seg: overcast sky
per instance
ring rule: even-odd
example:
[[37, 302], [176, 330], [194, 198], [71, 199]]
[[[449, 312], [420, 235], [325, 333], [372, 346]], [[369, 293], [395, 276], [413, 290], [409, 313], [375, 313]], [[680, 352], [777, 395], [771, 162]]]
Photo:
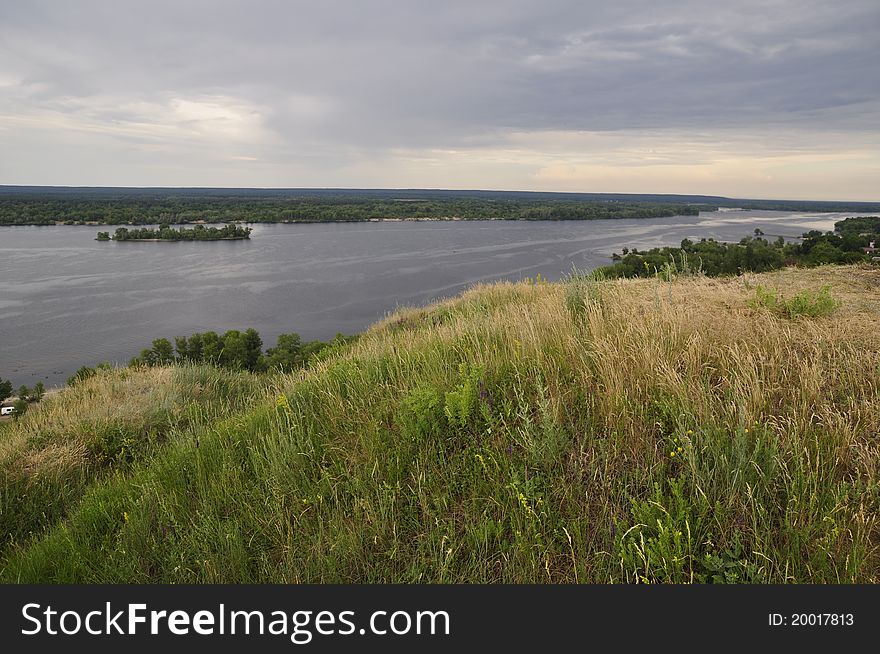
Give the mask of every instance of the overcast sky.
[[874, 0], [523, 1], [489, 2], [360, 0], [282, 1], [0, 1], [0, 184], [176, 186], [367, 187], [477, 188], [597, 192], [704, 193], [743, 197], [880, 200], [880, 2]]

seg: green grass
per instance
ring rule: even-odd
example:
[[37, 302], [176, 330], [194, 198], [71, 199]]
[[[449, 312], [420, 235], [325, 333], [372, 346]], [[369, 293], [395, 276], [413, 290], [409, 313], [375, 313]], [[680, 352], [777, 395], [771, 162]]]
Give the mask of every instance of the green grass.
[[[393, 315], [314, 368], [285, 377], [262, 377], [202, 367], [106, 371], [60, 394], [0, 434], [0, 470], [3, 474], [1, 580], [9, 582], [582, 582], [831, 583], [876, 582], [880, 576], [878, 513], [880, 506], [880, 304], [877, 269], [851, 267], [793, 271], [725, 280], [699, 277], [608, 281], [575, 275], [566, 284], [526, 283], [479, 287], [454, 300]], [[756, 283], [792, 297], [825, 286], [835, 303], [834, 314], [801, 312], [799, 319], [753, 306]], [[113, 408], [94, 415], [96, 399]]]
[[833, 313], [838, 304], [831, 294], [828, 285], [818, 291], [804, 290], [787, 299], [776, 291], [759, 285], [755, 291], [755, 295], [750, 304], [755, 308], [763, 307], [778, 315], [793, 319], [800, 317], [814, 317], [827, 316]]

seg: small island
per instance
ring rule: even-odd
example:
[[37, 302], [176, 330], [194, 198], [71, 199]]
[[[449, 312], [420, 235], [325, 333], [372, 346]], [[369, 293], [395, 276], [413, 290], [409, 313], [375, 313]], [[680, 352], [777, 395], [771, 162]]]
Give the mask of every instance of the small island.
[[111, 239], [109, 232], [98, 232], [96, 240], [101, 241], [146, 241], [151, 242], [237, 240], [250, 239], [251, 228], [234, 225], [227, 225], [221, 228], [198, 225], [192, 228], [181, 227], [177, 229], [172, 228], [170, 224], [164, 223], [158, 229], [144, 228], [131, 229], [123, 227], [116, 229]]

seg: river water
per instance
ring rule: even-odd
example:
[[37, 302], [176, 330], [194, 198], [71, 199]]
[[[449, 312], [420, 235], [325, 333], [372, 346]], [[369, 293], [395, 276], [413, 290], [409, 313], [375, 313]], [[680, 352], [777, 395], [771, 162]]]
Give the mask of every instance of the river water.
[[554, 281], [572, 268], [590, 269], [610, 262], [610, 254], [625, 247], [646, 248], [706, 237], [735, 242], [759, 228], [769, 236], [795, 237], [811, 229], [827, 230], [848, 214], [753, 211], [726, 211], [658, 219], [543, 222], [496, 221], [462, 222], [405, 222], [254, 225], [250, 241], [149, 243], [95, 242], [96, 231], [114, 228], [77, 226], [0, 227], [0, 376], [17, 386], [42, 380], [47, 386], [60, 384], [81, 365], [105, 361], [125, 363], [158, 336], [171, 338], [199, 331], [256, 328], [268, 347], [279, 333], [297, 331], [306, 339], [328, 339], [338, 332], [358, 332], [397, 307], [417, 305], [458, 293], [474, 283], [542, 275]]

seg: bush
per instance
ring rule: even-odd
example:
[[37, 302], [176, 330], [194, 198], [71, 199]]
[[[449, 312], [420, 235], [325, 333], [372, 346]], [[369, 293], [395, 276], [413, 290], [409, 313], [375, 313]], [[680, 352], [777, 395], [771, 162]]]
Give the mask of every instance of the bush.
[[405, 432], [414, 440], [421, 440], [428, 436], [439, 436], [447, 424], [444, 412], [444, 399], [441, 393], [433, 387], [427, 386], [420, 386], [410, 391], [403, 401], [403, 409], [400, 413], [400, 420]]
[[19, 417], [25, 414], [28, 408], [28, 403], [26, 399], [20, 397], [13, 403], [13, 409], [12, 416]]
[[803, 291], [788, 299], [778, 294], [775, 290], [766, 288], [762, 286], [758, 286], [755, 291], [755, 295], [748, 304], [753, 308], [764, 308], [777, 315], [791, 319], [803, 316], [808, 317], [818, 317], [830, 315], [839, 306], [839, 302], [832, 297], [829, 286], [823, 287], [819, 292]]
[[96, 374], [96, 369], [88, 366], [81, 366], [72, 377], [68, 378], [67, 383], [68, 386], [72, 386], [93, 376]]

